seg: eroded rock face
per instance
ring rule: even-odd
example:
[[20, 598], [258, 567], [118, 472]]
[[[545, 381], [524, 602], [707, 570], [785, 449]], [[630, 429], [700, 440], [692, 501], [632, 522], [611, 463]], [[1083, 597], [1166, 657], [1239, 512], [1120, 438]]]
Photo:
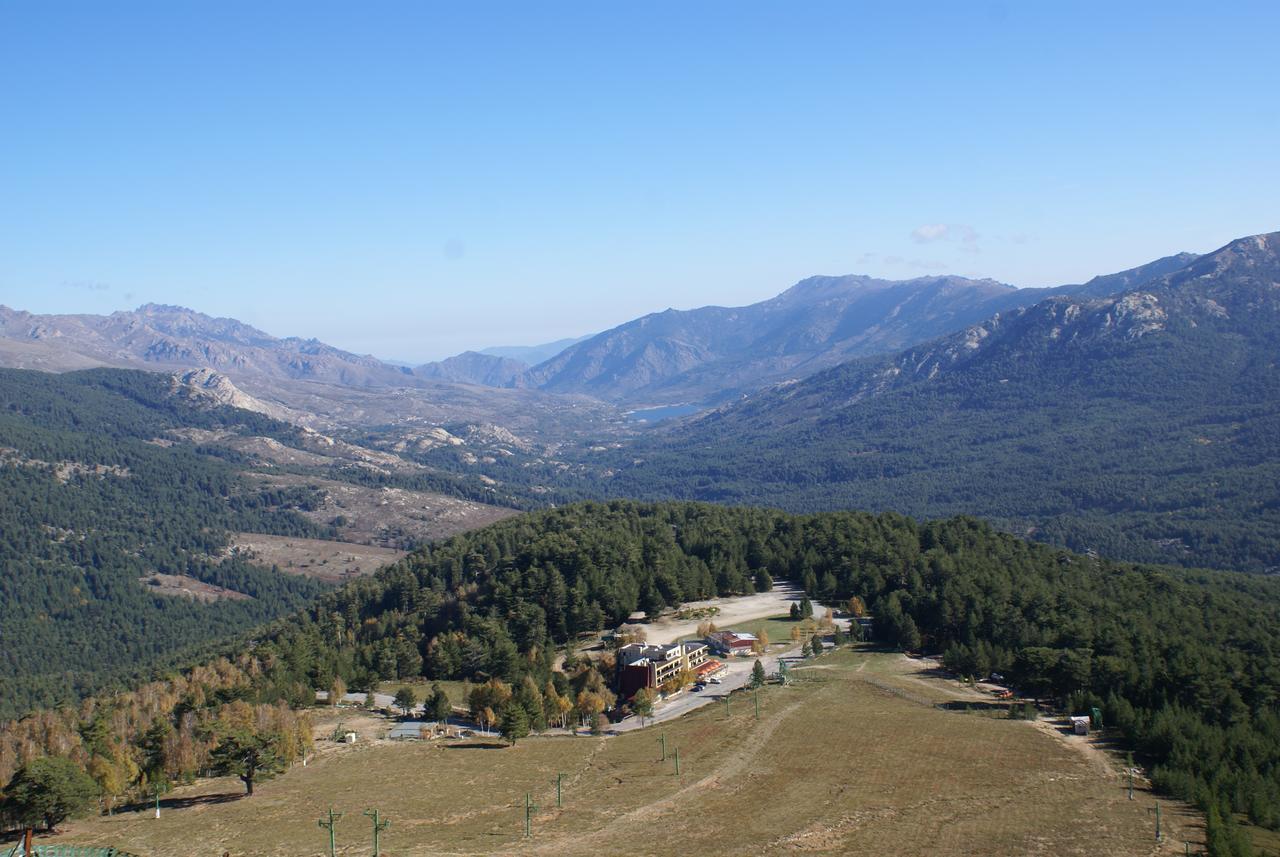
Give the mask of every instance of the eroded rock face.
[[240, 390], [227, 376], [208, 368], [190, 370], [174, 375], [172, 389], [175, 395], [180, 395], [193, 400], [200, 400], [215, 404], [234, 407], [263, 414], [279, 420], [289, 421], [291, 416], [286, 409], [262, 401]]

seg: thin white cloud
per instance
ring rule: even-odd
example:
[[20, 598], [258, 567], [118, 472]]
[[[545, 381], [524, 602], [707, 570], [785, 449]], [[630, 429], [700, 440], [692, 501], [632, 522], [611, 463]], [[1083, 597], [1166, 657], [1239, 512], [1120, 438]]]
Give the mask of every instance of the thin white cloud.
[[921, 225], [912, 230], [911, 237], [914, 242], [921, 244], [928, 244], [943, 241], [957, 241], [960, 245], [960, 249], [966, 252], [973, 253], [981, 252], [978, 243], [980, 236], [975, 228], [967, 224], [956, 224], [935, 223]]
[[912, 239], [918, 243], [929, 243], [944, 239], [948, 236], [951, 230], [951, 226], [947, 224], [925, 224], [914, 229], [911, 234]]

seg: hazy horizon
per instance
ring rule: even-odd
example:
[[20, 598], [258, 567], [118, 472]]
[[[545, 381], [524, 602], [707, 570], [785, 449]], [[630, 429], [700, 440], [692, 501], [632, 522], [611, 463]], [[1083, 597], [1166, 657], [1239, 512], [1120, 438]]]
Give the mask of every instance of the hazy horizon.
[[39, 313], [108, 312], [157, 301], [237, 319], [277, 335], [314, 337], [350, 351], [416, 363], [484, 347], [541, 343], [603, 330], [652, 311], [757, 303], [810, 275], [854, 273], [897, 279], [943, 272], [1034, 287], [1079, 282], [1180, 251], [1207, 252], [1239, 236], [1275, 229], [1280, 169], [1271, 151], [1280, 116], [1258, 105], [1280, 80], [1269, 37], [1280, 23], [1275, 4], [1237, 3], [1214, 14], [1160, 4], [895, 8], [822, 2], [795, 8], [719, 3], [627, 9], [581, 6], [556, 16], [525, 6], [457, 7], [391, 4], [372, 11], [291, 3], [184, 8], [131, 4], [67, 7], [17, 3], [0, 7], [0, 80], [6, 157], [0, 160], [0, 303]]

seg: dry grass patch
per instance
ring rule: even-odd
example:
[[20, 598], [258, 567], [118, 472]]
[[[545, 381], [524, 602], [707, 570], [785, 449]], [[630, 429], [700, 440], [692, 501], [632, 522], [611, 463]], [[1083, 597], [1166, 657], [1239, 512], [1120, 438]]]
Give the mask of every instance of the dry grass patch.
[[234, 590], [200, 581], [190, 576], [153, 573], [138, 579], [140, 583], [147, 587], [149, 592], [160, 595], [192, 598], [197, 601], [208, 603], [220, 600], [251, 600], [252, 596]]
[[[896, 667], [897, 655], [841, 653], [825, 656], [790, 688], [769, 687], [761, 696], [761, 718], [756, 720], [749, 695], [737, 695], [728, 721], [721, 706], [705, 707], [674, 723], [610, 738], [532, 738], [509, 750], [489, 741], [457, 744], [368, 742], [326, 749], [310, 765], [260, 787], [256, 797], [168, 812], [158, 821], [142, 813], [75, 823], [61, 841], [117, 845], [144, 855], [210, 854], [257, 855], [319, 854], [325, 837], [315, 822], [331, 805], [348, 813], [339, 826], [340, 854], [368, 854], [368, 828], [360, 810], [377, 806], [392, 822], [383, 846], [397, 855], [524, 853], [556, 855], [859, 853], [885, 855], [1141, 855], [1182, 853], [1182, 837], [1201, 840], [1195, 816], [1165, 802], [1166, 843], [1158, 850], [1153, 840], [1152, 795], [1129, 802], [1119, 776], [1111, 777], [1061, 740], [1026, 723], [951, 712], [907, 699], [867, 680], [916, 682]], [[532, 840], [522, 838], [524, 792], [530, 791], [539, 805]], [[659, 761], [659, 733], [681, 753], [682, 773]], [[189, 793], [237, 792], [235, 781], [213, 781]], [[565, 808], [556, 809], [554, 781], [557, 771], [565, 773]]]
[[275, 487], [311, 487], [321, 491], [322, 501], [317, 508], [299, 513], [322, 525], [334, 524], [342, 541], [374, 545], [389, 548], [401, 548], [410, 542], [441, 538], [476, 529], [517, 514], [512, 510], [439, 494], [396, 488], [373, 488], [325, 478], [256, 472], [255, 476], [263, 484]]
[[367, 575], [403, 557], [404, 551], [347, 542], [244, 533], [234, 535], [230, 548], [237, 556], [257, 565], [278, 567], [282, 572], [303, 575], [331, 582], [339, 582], [353, 577]]

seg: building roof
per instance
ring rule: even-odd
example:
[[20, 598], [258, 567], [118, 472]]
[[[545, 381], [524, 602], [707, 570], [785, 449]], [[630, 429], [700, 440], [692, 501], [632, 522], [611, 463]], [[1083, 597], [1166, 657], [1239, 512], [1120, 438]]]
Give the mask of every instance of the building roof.
[[391, 739], [408, 738], [417, 738], [421, 737], [421, 732], [428, 723], [421, 721], [405, 721], [398, 724], [389, 732], [387, 737]]
[[729, 646], [743, 644], [750, 644], [757, 641], [756, 635], [745, 632], [723, 631], [717, 631], [708, 636], [708, 640], [714, 640], [724, 645]]
[[623, 664], [628, 666], [648, 661], [665, 662], [680, 656], [682, 649], [680, 644], [657, 645], [653, 644], [634, 643], [621, 647], [618, 651], [618, 658]]

